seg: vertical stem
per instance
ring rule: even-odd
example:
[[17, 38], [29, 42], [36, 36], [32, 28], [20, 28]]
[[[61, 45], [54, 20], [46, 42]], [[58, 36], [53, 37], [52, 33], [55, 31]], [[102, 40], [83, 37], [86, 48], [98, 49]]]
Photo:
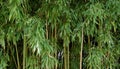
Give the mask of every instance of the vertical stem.
[[[55, 49], [57, 45], [56, 44], [57, 38], [56, 33], [57, 35], [56, 30], [56, 22], [55, 25]], [[57, 50], [55, 53], [55, 58], [57, 58]], [[55, 65], [55, 69], [57, 69], [57, 62]]]
[[[46, 19], [46, 39], [48, 39], [48, 24]], [[48, 66], [49, 65], [46, 65], [46, 69], [49, 69]]]
[[69, 69], [69, 45], [67, 50], [68, 52], [67, 56], [68, 54], [67, 58], [68, 56], [68, 69]]
[[17, 64], [13, 53], [9, 43], [8, 43], [10, 50], [13, 60], [15, 63], [15, 68], [17, 68]]
[[17, 58], [17, 63], [18, 65], [17, 69], [20, 69], [20, 65], [18, 52], [16, 44], [15, 46]]
[[24, 43], [23, 48], [23, 69], [25, 69], [25, 68], [26, 64], [25, 66], [26, 61], [25, 63], [26, 59], [26, 38], [24, 34], [24, 40], [23, 45]]
[[48, 39], [48, 25], [46, 20], [46, 39]]
[[90, 40], [90, 35], [88, 35], [88, 45], [90, 46], [91, 45]]
[[[88, 50], [90, 50], [91, 43], [90, 42], [90, 35], [88, 35]], [[90, 69], [93, 69], [91, 67], [90, 65]]]
[[66, 57], [66, 48], [65, 43], [63, 43], [64, 51], [64, 69], [67, 69]]
[[[109, 58], [109, 51], [107, 51], [106, 56], [106, 58], [110, 59]], [[109, 65], [107, 63], [106, 69], [109, 69]]]
[[83, 44], [83, 28], [82, 26], [82, 31], [81, 42], [81, 46], [80, 57], [80, 69], [82, 69], [82, 56]]
[[91, 45], [90, 40], [90, 35], [88, 35], [88, 48], [89, 50]]

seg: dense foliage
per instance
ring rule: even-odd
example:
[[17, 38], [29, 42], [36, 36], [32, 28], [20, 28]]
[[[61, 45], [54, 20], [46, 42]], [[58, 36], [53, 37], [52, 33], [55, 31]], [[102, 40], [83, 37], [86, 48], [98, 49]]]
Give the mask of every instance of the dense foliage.
[[120, 67], [120, 13], [120, 0], [0, 0], [0, 69], [119, 69]]

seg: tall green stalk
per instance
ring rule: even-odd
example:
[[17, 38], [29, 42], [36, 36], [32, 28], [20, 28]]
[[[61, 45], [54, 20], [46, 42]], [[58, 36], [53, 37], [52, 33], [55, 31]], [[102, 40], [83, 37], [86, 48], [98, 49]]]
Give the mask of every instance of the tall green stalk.
[[84, 36], [83, 32], [83, 28], [82, 26], [82, 30], [81, 35], [82, 33], [81, 40], [81, 45], [80, 56], [80, 69], [82, 69], [82, 57], [83, 53], [82, 55], [83, 47], [83, 34]]
[[48, 24], [46, 19], [46, 39], [48, 39]]
[[12, 57], [15, 64], [15, 68], [17, 68], [17, 65], [14, 54], [13, 53], [12, 49], [9, 43], [8, 42], [8, 46], [9, 46]]
[[[55, 22], [55, 28], [54, 32], [55, 36], [54, 34], [55, 40], [55, 49], [57, 49], [56, 45], [57, 47], [56, 43], [57, 39], [57, 27]], [[56, 69], [57, 69], [58, 65], [58, 63], [56, 61], [55, 68]], [[55, 58], [57, 58], [57, 50], [55, 53]]]
[[17, 58], [17, 62], [18, 66], [17, 69], [20, 69], [20, 64], [18, 52], [17, 46], [15, 45]]
[[66, 52], [66, 48], [65, 43], [63, 43], [64, 51], [64, 69], [67, 69], [67, 63]]
[[23, 69], [25, 69], [26, 65], [26, 38], [24, 34], [24, 36], [23, 45], [24, 43], [23, 48]]
[[68, 69], [69, 69], [69, 63], [70, 65], [69, 58], [69, 45], [67, 49], [67, 53], [68, 57], [67, 55], [68, 59], [67, 58], [68, 61]]
[[88, 35], [88, 49], [89, 49], [91, 45], [90, 40], [90, 35]]

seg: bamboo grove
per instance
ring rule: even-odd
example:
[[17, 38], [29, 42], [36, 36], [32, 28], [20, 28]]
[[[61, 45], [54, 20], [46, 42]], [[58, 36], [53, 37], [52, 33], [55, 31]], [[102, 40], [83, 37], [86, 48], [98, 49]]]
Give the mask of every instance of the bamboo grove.
[[120, 69], [120, 15], [120, 0], [0, 0], [0, 69]]

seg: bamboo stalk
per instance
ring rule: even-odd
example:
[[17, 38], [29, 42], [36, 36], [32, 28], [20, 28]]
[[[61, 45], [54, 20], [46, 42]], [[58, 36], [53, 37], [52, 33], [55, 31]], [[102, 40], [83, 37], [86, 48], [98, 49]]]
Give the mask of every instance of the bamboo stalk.
[[20, 69], [20, 65], [18, 52], [16, 44], [15, 46], [17, 58], [17, 63], [18, 65], [17, 69]]
[[[50, 36], [51, 36], [52, 46], [55, 47], [54, 36], [55, 38], [55, 33], [53, 32], [55, 32], [54, 28], [49, 28], [52, 30]], [[55, 53], [52, 53], [52, 56], [56, 57]], [[57, 68], [56, 67], [56, 65], [54, 65], [53, 69]], [[55, 62], [54, 61], [54, 63], [55, 63]]]
[[82, 29], [82, 37], [81, 35], [82, 39], [81, 37], [82, 42], [81, 40], [81, 46], [80, 57], [80, 69], [82, 69], [82, 56], [83, 44], [83, 36], [84, 38], [83, 34], [84, 36], [83, 31], [83, 26]]
[[63, 43], [64, 49], [64, 69], [67, 69], [67, 65], [66, 60], [67, 60], [66, 57], [66, 50], [65, 43]]
[[46, 39], [48, 39], [48, 24], [46, 19]]
[[68, 53], [68, 57], [67, 55], [68, 59], [68, 69], [69, 69], [69, 45], [68, 47], [68, 51], [67, 49]]
[[88, 35], [88, 43], [89, 49], [91, 45], [90, 40], [90, 35]]
[[[109, 51], [107, 51], [106, 56], [106, 58], [110, 59], [109, 58], [109, 54], [110, 56]], [[109, 69], [109, 65], [107, 65], [106, 69]]]
[[[46, 19], [46, 39], [48, 39], [48, 24]], [[46, 69], [49, 69], [47, 65], [46, 64]]]
[[[55, 31], [54, 29], [55, 33], [55, 42], [56, 42], [57, 39], [57, 38], [56, 34], [57, 36], [56, 29], [57, 31], [56, 22], [55, 25]], [[57, 58], [57, 50], [55, 53], [55, 58]], [[55, 69], [57, 69], [57, 62], [55, 65]], [[56, 44], [56, 43], [55, 44], [55, 49], [57, 45]]]
[[25, 69], [26, 64], [25, 60], [26, 62], [26, 39], [24, 35], [24, 40], [23, 45], [24, 43], [23, 48], [23, 69]]
[[15, 66], [17, 69], [17, 64], [14, 56], [11, 48], [9, 44], [10, 43], [8, 43], [10, 50], [13, 60], [15, 62]]

